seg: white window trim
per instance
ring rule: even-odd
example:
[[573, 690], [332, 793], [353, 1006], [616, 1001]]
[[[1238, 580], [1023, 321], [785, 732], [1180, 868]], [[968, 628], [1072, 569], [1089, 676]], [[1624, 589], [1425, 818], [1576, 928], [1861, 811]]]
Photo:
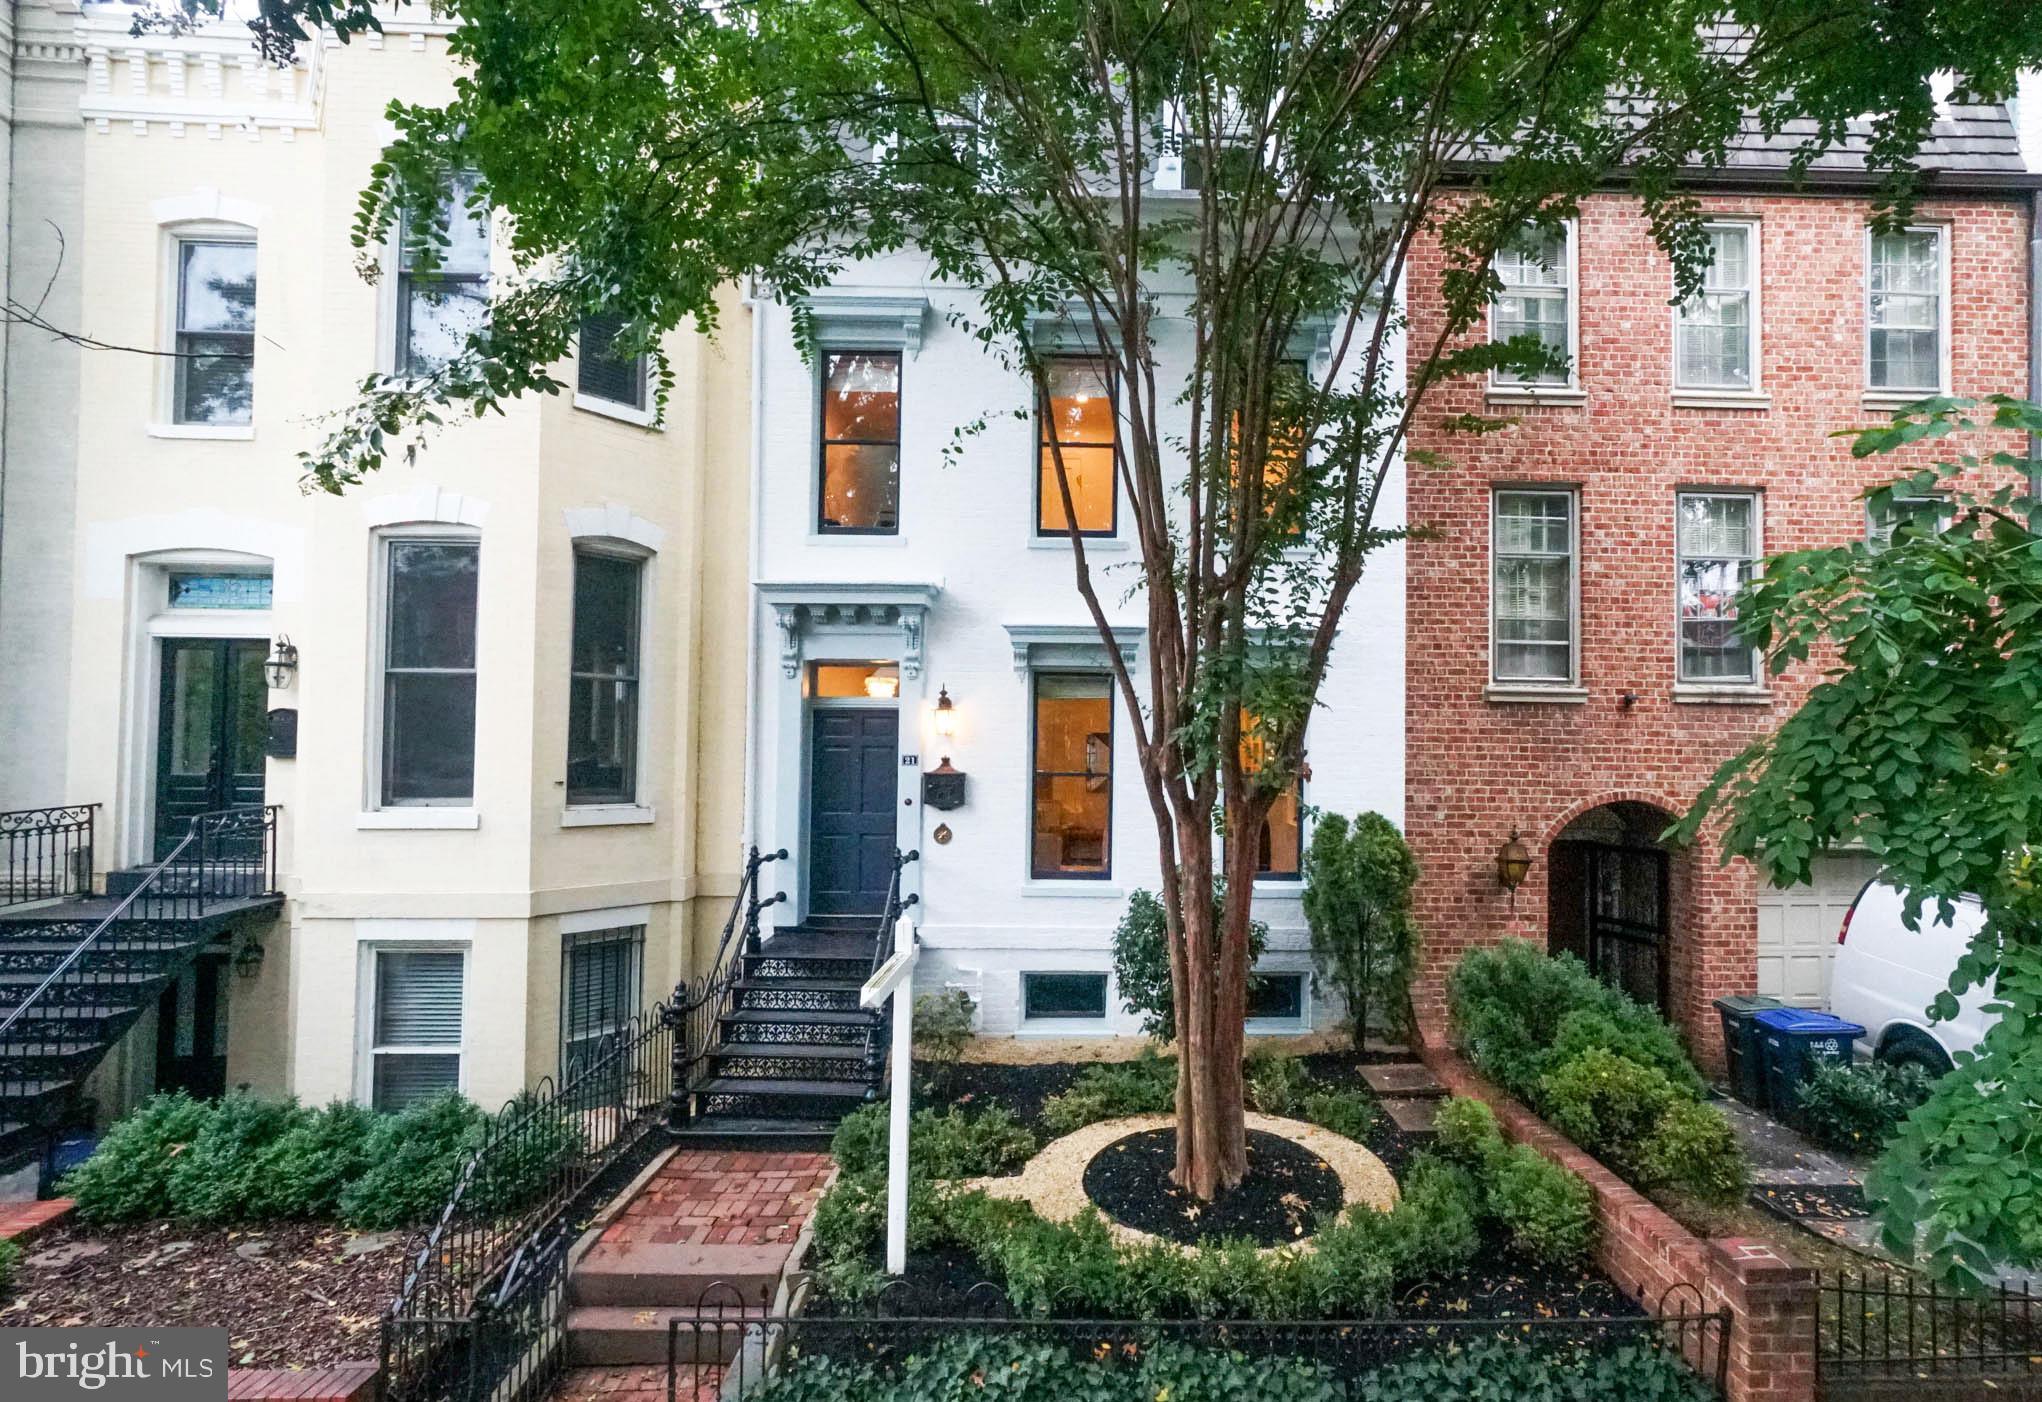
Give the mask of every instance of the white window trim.
[[[1580, 341], [1579, 318], [1581, 292], [1578, 219], [1564, 220], [1568, 288], [1568, 309], [1567, 326], [1569, 365], [1565, 384], [1541, 385], [1501, 379], [1494, 370], [1488, 375], [1487, 398], [1496, 401], [1571, 405], [1585, 403], [1587, 395], [1580, 378]], [[1494, 342], [1496, 304], [1492, 298], [1486, 317], [1489, 339]]]
[[[1490, 485], [1487, 524], [1487, 619], [1488, 639], [1485, 696], [1488, 700], [1585, 701], [1588, 693], [1582, 686], [1580, 662], [1582, 625], [1580, 583], [1582, 568], [1580, 487], [1562, 484], [1497, 482]], [[1569, 499], [1570, 626], [1569, 671], [1566, 680], [1547, 682], [1523, 678], [1502, 679], [1497, 676], [1496, 599], [1496, 553], [1497, 503], [1500, 495], [1507, 492], [1539, 492], [1564, 495]]]
[[1951, 226], [1943, 223], [1916, 223], [1903, 226], [1898, 232], [1932, 234], [1937, 238], [1939, 283], [1938, 386], [1915, 388], [1874, 387], [1870, 380], [1872, 323], [1870, 275], [1875, 231], [1867, 227], [1863, 241], [1861, 312], [1863, 323], [1861, 375], [1863, 387], [1862, 403], [1865, 408], [1897, 408], [1929, 396], [1950, 394], [1952, 381], [1952, 247]]
[[1680, 599], [1680, 569], [1683, 556], [1680, 543], [1680, 501], [1687, 496], [1749, 498], [1753, 504], [1753, 556], [1754, 577], [1764, 561], [1765, 521], [1765, 494], [1757, 488], [1690, 486], [1676, 488], [1674, 517], [1673, 638], [1673, 694], [1675, 701], [1726, 704], [1761, 704], [1769, 701], [1764, 656], [1758, 648], [1752, 648], [1751, 681], [1689, 680], [1682, 675], [1682, 655]]
[[[410, 378], [398, 345], [398, 337], [401, 324], [400, 300], [403, 295], [402, 228], [394, 228], [380, 250], [379, 292], [374, 363], [385, 376]], [[488, 210], [489, 232], [489, 254], [484, 291], [492, 304], [499, 285], [502, 257], [499, 245], [501, 232], [500, 211], [493, 203]]]
[[1313, 1030], [1313, 976], [1309, 970], [1297, 968], [1255, 968], [1250, 971], [1250, 977], [1297, 978], [1300, 982], [1299, 1015], [1294, 1018], [1272, 1018], [1248, 1016], [1244, 1021], [1244, 1031], [1249, 1035], [1296, 1035]]
[[[257, 261], [257, 341], [261, 324], [262, 298], [261, 246], [255, 225], [219, 218], [201, 218], [159, 222], [158, 346], [165, 351], [175, 353], [181, 288], [180, 249], [185, 242], [246, 243], [255, 249]], [[208, 424], [179, 422], [176, 417], [176, 359], [174, 354], [167, 354], [157, 363], [153, 393], [154, 417], [144, 426], [148, 436], [157, 438], [220, 441], [245, 441], [254, 439], [257, 404], [252, 399], [249, 424]], [[255, 371], [251, 362], [251, 382]]]
[[652, 378], [653, 364], [650, 355], [639, 355], [638, 360], [644, 406], [640, 407], [606, 398], [580, 389], [580, 369], [581, 341], [577, 332], [576, 341], [574, 388], [571, 397], [571, 406], [576, 409], [642, 428], [663, 431], [665, 426], [659, 421]]
[[1769, 409], [1772, 401], [1764, 382], [1763, 321], [1762, 222], [1755, 216], [1726, 216], [1707, 219], [1702, 226], [1705, 230], [1741, 229], [1746, 231], [1749, 273], [1749, 318], [1751, 385], [1746, 389], [1721, 386], [1687, 385], [1681, 380], [1680, 329], [1683, 323], [1683, 305], [1677, 302], [1671, 308], [1672, 337], [1670, 347], [1672, 401], [1675, 407], [1744, 409]]
[[[1116, 990], [1110, 971], [1100, 969], [1065, 968], [1026, 968], [1017, 972], [1018, 1027], [1032, 1033], [1074, 1032], [1081, 1035], [1087, 1032], [1115, 1033]], [[1102, 981], [1104, 996], [1101, 1014], [1097, 1017], [1062, 1014], [1036, 1017], [1028, 1016], [1027, 980], [1039, 976], [1097, 977]]]
[[[571, 688], [573, 629], [572, 573], [575, 557], [585, 552], [638, 563], [637, 732], [634, 743], [633, 801], [625, 804], [610, 800], [577, 804], [566, 798], [566, 754], [562, 751], [562, 828], [645, 824], [657, 821], [654, 806], [646, 802], [648, 779], [646, 759], [652, 738], [650, 698], [654, 633], [651, 624], [654, 599], [656, 549], [630, 538], [578, 534], [570, 541], [570, 574], [567, 669]], [[570, 701], [563, 695], [563, 708]]]
[[[476, 635], [477, 711], [475, 742], [479, 745], [482, 701], [482, 590], [480, 586], [481, 531], [472, 527], [440, 522], [412, 522], [379, 526], [372, 536], [369, 623], [367, 710], [364, 735], [364, 803], [355, 823], [358, 829], [473, 829], [479, 827], [479, 807], [472, 792], [466, 802], [433, 800], [387, 805], [382, 796], [383, 729], [386, 685], [385, 665], [388, 642], [388, 545], [393, 539], [473, 543], [478, 551], [478, 589]], [[476, 781], [482, 773], [478, 751]]]
[[[454, 952], [463, 955], [461, 1042], [452, 1050], [458, 1058], [457, 1089], [465, 1096], [469, 1090], [468, 1034], [474, 1025], [474, 962], [472, 941], [423, 931], [414, 938], [383, 933], [357, 941], [357, 984], [355, 1082], [354, 1100], [365, 1107], [374, 1108], [374, 1072], [378, 1050], [375, 1032], [378, 956], [385, 952], [421, 953]], [[423, 921], [419, 924], [436, 925], [438, 921]], [[443, 1047], [436, 1054], [447, 1054]]]

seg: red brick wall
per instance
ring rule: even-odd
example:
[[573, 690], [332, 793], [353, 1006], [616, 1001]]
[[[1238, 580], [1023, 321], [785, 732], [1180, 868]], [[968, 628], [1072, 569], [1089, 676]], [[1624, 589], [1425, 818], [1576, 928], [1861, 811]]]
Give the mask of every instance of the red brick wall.
[[[1409, 471], [1409, 520], [1437, 534], [1408, 544], [1407, 830], [1422, 871], [1415, 902], [1423, 945], [1417, 994], [1421, 1009], [1438, 1010], [1442, 979], [1462, 950], [1515, 933], [1544, 943], [1548, 844], [1574, 817], [1621, 798], [1681, 813], [1720, 762], [1788, 712], [1810, 681], [1805, 674], [1774, 681], [1766, 704], [1675, 702], [1673, 500], [1678, 487], [1728, 487], [1760, 490], [1765, 553], [1863, 537], [1862, 489], [1932, 460], [1924, 455], [1859, 462], [1829, 432], [1873, 419], [1862, 405], [1866, 202], [1842, 197], [1706, 197], [1709, 211], [1758, 218], [1761, 230], [1762, 378], [1771, 409], [1724, 411], [1673, 407], [1671, 273], [1633, 199], [1608, 194], [1585, 200], [1578, 225], [1580, 406], [1491, 407], [1477, 377], [1433, 390], [1410, 446], [1443, 454], [1453, 466]], [[1490, 487], [1500, 483], [1574, 486], [1580, 495], [1580, 678], [1585, 704], [1487, 701]], [[1953, 389], [1960, 394], [2026, 391], [2025, 211], [2018, 203], [1924, 201], [1920, 218], [1949, 224]], [[1708, 842], [1672, 860], [1671, 1002], [1696, 1051], [1712, 1066], [1721, 1063], [1712, 999], [1755, 987], [1754, 874], [1741, 863], [1724, 868]], [[1410, 345], [1430, 345], [1442, 321], [1434, 290], [1443, 261], [1435, 241], [1415, 250], [1410, 275]], [[1493, 854], [1514, 828], [1532, 850], [1535, 865], [1513, 904], [1497, 883]], [[1472, 412], [1519, 413], [1517, 426], [1484, 439], [1444, 432], [1444, 416]]]

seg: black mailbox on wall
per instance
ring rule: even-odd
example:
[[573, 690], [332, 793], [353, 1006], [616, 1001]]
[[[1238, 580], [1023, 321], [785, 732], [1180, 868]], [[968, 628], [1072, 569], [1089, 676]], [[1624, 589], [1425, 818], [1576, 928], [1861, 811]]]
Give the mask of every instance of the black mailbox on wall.
[[962, 807], [966, 800], [966, 773], [951, 766], [949, 756], [944, 756], [939, 766], [923, 774], [923, 801], [926, 807], [942, 810], [950, 810]]
[[298, 731], [298, 710], [294, 708], [274, 708], [267, 713], [268, 725], [265, 747], [265, 754], [270, 758], [291, 759], [296, 758]]

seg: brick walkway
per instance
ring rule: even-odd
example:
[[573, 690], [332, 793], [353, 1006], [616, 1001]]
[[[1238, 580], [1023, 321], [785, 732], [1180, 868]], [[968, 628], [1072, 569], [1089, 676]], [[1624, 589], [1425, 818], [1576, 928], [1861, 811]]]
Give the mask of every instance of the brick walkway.
[[70, 1199], [61, 1198], [52, 1200], [0, 1202], [0, 1241], [4, 1241], [30, 1237], [42, 1229], [62, 1220], [70, 1214], [74, 1205]]
[[[568, 1369], [552, 1395], [552, 1402], [667, 1402], [665, 1365], [624, 1365], [607, 1367], [577, 1367]], [[705, 1367], [699, 1382], [694, 1378], [692, 1369], [682, 1371], [675, 1402], [716, 1402], [720, 1394], [721, 1370]], [[690, 1382], [695, 1386], [694, 1397], [687, 1395]]]
[[833, 1165], [827, 1154], [699, 1150], [684, 1150], [673, 1155], [622, 1213], [605, 1228], [599, 1241], [606, 1246], [693, 1244], [763, 1245], [793, 1242], [821, 1194]]

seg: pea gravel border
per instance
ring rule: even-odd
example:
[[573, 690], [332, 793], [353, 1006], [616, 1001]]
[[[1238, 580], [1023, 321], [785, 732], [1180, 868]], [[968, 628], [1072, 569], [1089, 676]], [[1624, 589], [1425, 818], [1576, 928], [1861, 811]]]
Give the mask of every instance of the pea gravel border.
[[[1174, 1115], [1154, 1114], [1099, 1121], [1050, 1142], [1027, 1162], [1019, 1174], [971, 1180], [959, 1186], [986, 1192], [990, 1196], [1023, 1201], [1048, 1221], [1070, 1222], [1089, 1209], [1098, 1210], [1083, 1188], [1084, 1170], [1100, 1151], [1130, 1135], [1174, 1126]], [[1382, 1160], [1365, 1147], [1322, 1127], [1293, 1119], [1248, 1113], [1246, 1127], [1288, 1139], [1325, 1161], [1341, 1183], [1344, 1210], [1363, 1205], [1387, 1212], [1399, 1198], [1396, 1182]], [[1100, 1211], [1111, 1233], [1125, 1244], [1141, 1246], [1157, 1244], [1188, 1253], [1196, 1249], [1123, 1224]], [[1313, 1249], [1311, 1237], [1261, 1250], [1263, 1254], [1297, 1252]]]

